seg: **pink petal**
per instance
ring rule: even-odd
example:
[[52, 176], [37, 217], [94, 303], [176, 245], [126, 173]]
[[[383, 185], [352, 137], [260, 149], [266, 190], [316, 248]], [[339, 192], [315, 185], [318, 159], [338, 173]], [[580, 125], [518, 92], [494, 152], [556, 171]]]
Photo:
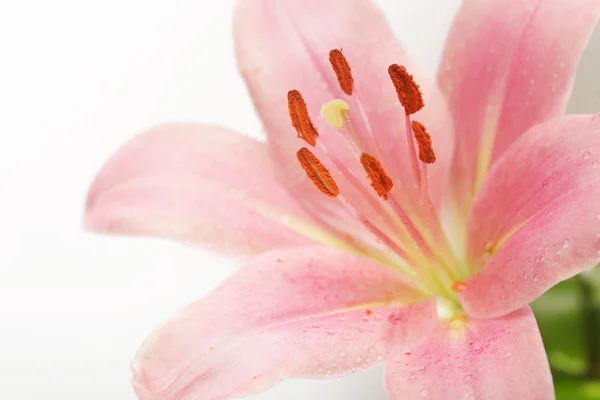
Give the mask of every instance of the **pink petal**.
[[553, 385], [547, 358], [534, 316], [529, 307], [525, 307], [499, 319], [467, 320], [465, 332], [453, 331], [446, 322], [440, 322], [437, 331], [427, 340], [409, 353], [399, 352], [391, 357], [386, 369], [386, 385], [390, 400], [402, 399], [503, 400], [549, 400], [554, 399]]
[[[453, 146], [450, 118], [441, 94], [412, 64], [401, 46], [395, 39], [387, 21], [370, 0], [292, 0], [288, 1], [268, 0], [245, 0], [238, 2], [235, 23], [235, 35], [238, 64], [266, 130], [276, 161], [285, 175], [287, 183], [315, 210], [327, 201], [311, 184], [297, 164], [295, 153], [305, 143], [298, 139], [289, 119], [286, 96], [289, 89], [297, 89], [303, 94], [313, 121], [320, 134], [320, 139], [352, 170], [360, 177], [364, 186], [371, 190], [364, 171], [340, 134], [332, 130], [319, 116], [321, 105], [335, 98], [342, 98], [350, 101], [352, 120], [360, 121], [359, 108], [352, 102], [356, 95], [348, 97], [341, 91], [328, 59], [330, 49], [342, 49], [351, 66], [356, 88], [366, 112], [374, 134], [384, 150], [387, 172], [395, 178], [397, 196], [403, 201], [416, 195], [407, 150], [404, 126], [404, 114], [387, 71], [389, 65], [394, 63], [405, 64], [421, 86], [427, 107], [414, 117], [426, 125], [433, 138], [437, 161], [430, 169], [431, 189], [434, 198], [438, 200], [446, 185], [449, 165]], [[322, 152], [317, 150], [317, 154], [331, 170], [343, 193], [363, 214], [370, 216], [371, 210]]]
[[[600, 192], [600, 115], [557, 118], [532, 128], [516, 142], [495, 165], [474, 202], [469, 231], [472, 267], [482, 269], [467, 282], [467, 288], [458, 295], [466, 311], [475, 316], [493, 317], [502, 315], [523, 306], [557, 283], [595, 265], [600, 259], [600, 204], [597, 199]], [[489, 258], [485, 252], [494, 254]]]
[[455, 20], [439, 68], [438, 81], [447, 98], [455, 119], [456, 143], [454, 168], [455, 186], [459, 184], [466, 201], [470, 201], [477, 171], [477, 159], [482, 156], [482, 142], [488, 139], [493, 147], [492, 161], [497, 160], [521, 134], [534, 125], [563, 113], [569, 97], [577, 65], [600, 13], [600, 0], [522, 0], [508, 7], [505, 0], [465, 0]]
[[141, 400], [187, 400], [198, 399], [217, 400], [240, 396], [265, 389], [285, 379], [293, 377], [325, 378], [348, 374], [382, 361], [388, 354], [392, 345], [411, 345], [419, 341], [435, 327], [436, 313], [434, 300], [406, 306], [424, 298], [403, 281], [400, 275], [391, 268], [367, 259], [332, 249], [312, 247], [303, 249], [270, 252], [246, 265], [207, 297], [187, 307], [157, 330], [141, 348], [133, 364], [135, 389]]
[[224, 128], [189, 124], [174, 124], [157, 127], [135, 138], [123, 147], [103, 168], [91, 186], [88, 196], [85, 225], [95, 232], [127, 234], [156, 235], [210, 247], [230, 255], [251, 256], [272, 248], [288, 246], [305, 245], [313, 242], [282, 223], [285, 218], [289, 221], [306, 218], [294, 200], [276, 180], [265, 145]]

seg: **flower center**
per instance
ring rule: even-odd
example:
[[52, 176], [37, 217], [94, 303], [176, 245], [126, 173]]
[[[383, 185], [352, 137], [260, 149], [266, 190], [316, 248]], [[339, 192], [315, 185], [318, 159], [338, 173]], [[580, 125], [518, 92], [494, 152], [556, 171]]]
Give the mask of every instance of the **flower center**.
[[401, 182], [386, 172], [394, 169], [389, 167], [394, 161], [384, 156], [383, 148], [372, 131], [348, 62], [341, 50], [333, 49], [328, 56], [341, 90], [349, 100], [334, 99], [322, 106], [321, 115], [329, 127], [344, 137], [364, 172], [362, 176], [355, 173], [356, 166], [349, 166], [336, 156], [336, 149], [327, 147], [319, 138], [319, 133], [312, 123], [305, 101], [299, 91], [291, 90], [288, 94], [288, 107], [292, 124], [298, 133], [298, 137], [325, 156], [343, 176], [347, 184], [351, 185], [372, 210], [368, 217], [355, 206], [342, 192], [329, 171], [313, 152], [306, 147], [302, 147], [297, 154], [300, 164], [317, 189], [330, 198], [337, 199], [353, 218], [359, 222], [369, 232], [377, 246], [384, 249], [386, 261], [400, 271], [426, 294], [442, 296], [456, 304], [456, 292], [465, 289], [462, 281], [468, 277], [468, 272], [456, 256], [445, 232], [429, 192], [428, 165], [435, 163], [436, 158], [431, 137], [422, 123], [412, 120], [411, 116], [424, 107], [423, 97], [416, 83], [404, 66], [393, 64], [387, 70], [404, 112], [406, 140], [413, 182], [407, 183], [415, 186], [419, 195], [418, 209], [408, 209], [395, 197], [407, 182]]

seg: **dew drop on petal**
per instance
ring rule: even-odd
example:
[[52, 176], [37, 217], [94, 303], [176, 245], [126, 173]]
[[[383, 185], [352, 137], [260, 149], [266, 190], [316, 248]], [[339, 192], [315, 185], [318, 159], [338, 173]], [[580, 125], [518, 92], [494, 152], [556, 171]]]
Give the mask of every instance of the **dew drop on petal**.
[[591, 157], [591, 153], [589, 151], [585, 151], [583, 155], [583, 159], [585, 160], [590, 158]]
[[339, 357], [345, 357], [346, 353], [344, 351], [340, 351], [338, 354]]
[[570, 244], [570, 240], [569, 239], [565, 239], [563, 243], [563, 249], [565, 249], [569, 248]]
[[429, 395], [429, 391], [427, 389], [423, 389], [421, 392], [421, 396], [423, 397], [427, 397]]
[[544, 180], [542, 183], [542, 187], [544, 187], [544, 188], [548, 186], [548, 180]]
[[533, 281], [536, 282], [540, 279], [539, 278], [538, 274], [535, 274], [533, 277]]

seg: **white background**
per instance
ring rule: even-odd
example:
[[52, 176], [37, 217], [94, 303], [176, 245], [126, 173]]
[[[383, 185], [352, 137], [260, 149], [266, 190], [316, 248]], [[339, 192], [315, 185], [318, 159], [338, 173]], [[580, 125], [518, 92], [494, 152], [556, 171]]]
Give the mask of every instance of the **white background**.
[[[222, 259], [198, 253], [174, 243], [151, 239], [100, 237], [81, 231], [81, 219], [87, 187], [102, 164], [119, 146], [139, 131], [162, 121], [191, 120], [216, 122], [256, 136], [262, 131], [235, 66], [231, 33], [232, 0], [40, 0], [0, 1], [0, 286], [0, 400], [37, 399], [135, 400], [129, 385], [129, 361], [144, 337], [162, 320], [178, 308], [205, 294], [235, 268]], [[433, 74], [447, 29], [460, 0], [379, 1], [398, 35], [427, 71]], [[379, 368], [337, 381], [291, 381], [253, 399], [385, 399]], [[571, 111], [600, 112], [600, 35], [598, 31], [580, 70]]]

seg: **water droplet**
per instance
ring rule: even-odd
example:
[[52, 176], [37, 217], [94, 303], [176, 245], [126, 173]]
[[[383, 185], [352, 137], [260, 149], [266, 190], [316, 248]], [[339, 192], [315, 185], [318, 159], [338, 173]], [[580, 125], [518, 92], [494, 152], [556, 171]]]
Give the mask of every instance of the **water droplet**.
[[344, 351], [340, 351], [338, 354], [339, 357], [345, 357], [346, 353]]
[[548, 180], [544, 180], [542, 184], [542, 187], [545, 187], [543, 188], [547, 187], [548, 183]]
[[326, 334], [331, 336], [335, 334], [335, 331], [331, 330], [332, 329], [327, 329], [326, 332]]
[[592, 164], [593, 169], [594, 168], [596, 168], [600, 165], [600, 161], [596, 160], [594, 160]]
[[469, 384], [472, 380], [473, 379], [472, 375], [466, 375], [463, 379], [464, 383]]
[[539, 276], [538, 274], [534, 274], [533, 279], [534, 282], [537, 282], [539, 280]]
[[568, 249], [570, 245], [570, 241], [569, 239], [565, 239], [563, 243], [563, 249]]
[[370, 347], [369, 349], [369, 353], [374, 353], [375, 352], [375, 348], [374, 347]]
[[352, 339], [353, 335], [353, 332], [350, 330], [346, 330], [339, 336], [344, 340], [348, 340]]
[[390, 323], [394, 325], [398, 324], [402, 322], [402, 316], [400, 312], [395, 312], [391, 314], [390, 314], [388, 318], [389, 323]]
[[374, 319], [377, 321], [381, 321], [382, 319], [382, 314], [380, 312], [376, 312], [374, 315]]
[[336, 362], [332, 362], [332, 367], [334, 367], [334, 369], [337, 365], [337, 363]]
[[361, 357], [357, 357], [356, 361], [355, 362], [357, 365], [360, 364], [362, 360]]
[[591, 157], [591, 153], [589, 151], [585, 151], [583, 155], [583, 159], [585, 160], [590, 158]]
[[317, 371], [320, 372], [321, 372], [325, 369], [320, 365], [317, 366]]
[[506, 358], [510, 358], [512, 355], [513, 354], [509, 351], [510, 352], [506, 352], [505, 355]]
[[423, 397], [427, 397], [429, 395], [429, 391], [427, 389], [423, 389], [421, 392], [421, 396]]
[[384, 358], [383, 355], [378, 355], [377, 358], [378, 361], [384, 360], [382, 359]]

